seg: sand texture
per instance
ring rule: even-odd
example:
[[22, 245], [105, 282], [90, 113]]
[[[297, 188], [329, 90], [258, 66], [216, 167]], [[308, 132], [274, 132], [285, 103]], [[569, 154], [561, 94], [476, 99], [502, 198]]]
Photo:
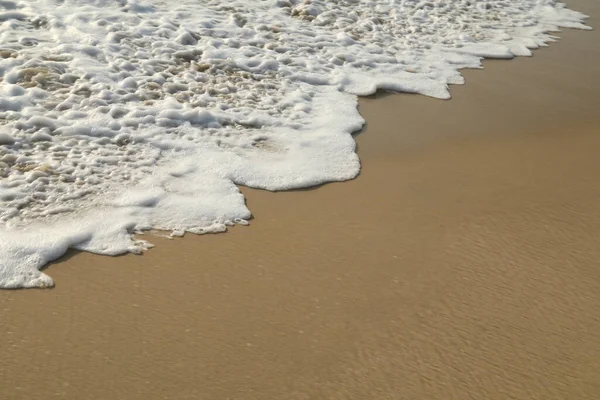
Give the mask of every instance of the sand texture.
[[[53, 290], [0, 291], [0, 400], [97, 399], [291, 400], [324, 399], [386, 400], [600, 399], [600, 31], [564, 31], [559, 42], [536, 52], [533, 58], [486, 62], [484, 70], [465, 71], [466, 85], [453, 88], [451, 102], [414, 95], [381, 95], [361, 100], [359, 109], [369, 124], [357, 138], [363, 171], [357, 180], [306, 190], [276, 193], [243, 188], [254, 217], [250, 227], [236, 227], [225, 234], [186, 237], [174, 240], [150, 237], [156, 247], [142, 256], [103, 257], [72, 252], [45, 270], [58, 282]], [[591, 15], [590, 24], [600, 28], [600, 3], [593, 0], [572, 0], [568, 6]]]

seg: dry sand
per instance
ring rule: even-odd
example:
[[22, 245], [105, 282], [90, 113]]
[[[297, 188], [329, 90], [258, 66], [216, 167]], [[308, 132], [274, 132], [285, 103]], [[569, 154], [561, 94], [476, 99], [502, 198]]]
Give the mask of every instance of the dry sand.
[[[255, 218], [250, 227], [236, 227], [226, 234], [173, 240], [151, 239], [158, 246], [143, 256], [104, 257], [72, 253], [46, 270], [58, 283], [54, 290], [0, 291], [0, 399], [241, 399], [245, 400], [346, 399], [459, 399], [600, 399], [600, 182], [600, 32], [566, 31], [563, 40], [525, 60], [486, 62], [484, 71], [466, 71], [467, 85], [453, 88], [453, 101], [440, 101], [415, 95], [385, 95], [362, 100], [359, 106], [369, 125], [357, 139], [364, 170], [357, 180], [310, 190], [276, 193], [243, 189]], [[597, 17], [589, 22], [600, 27], [600, 4], [594, 0], [572, 0], [569, 5]]]

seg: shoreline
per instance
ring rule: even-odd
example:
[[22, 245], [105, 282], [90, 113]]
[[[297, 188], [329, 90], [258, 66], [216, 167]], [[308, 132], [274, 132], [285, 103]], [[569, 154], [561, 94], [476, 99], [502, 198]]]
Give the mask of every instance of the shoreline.
[[[467, 84], [451, 86], [452, 100], [446, 101], [408, 94], [379, 95], [360, 99], [359, 111], [368, 122], [363, 133], [355, 136], [362, 165], [361, 174], [355, 180], [282, 193], [241, 188], [253, 216], [249, 227], [236, 227], [225, 234], [169, 239], [150, 236], [156, 247], [141, 256], [105, 257], [70, 251], [46, 270], [57, 282], [55, 289], [0, 291], [0, 342], [5, 343], [0, 378], [9, 400], [58, 398], [207, 399], [484, 399], [582, 399], [600, 397], [600, 321], [596, 316], [600, 303], [599, 239], [600, 235], [600, 186], [597, 182], [600, 117], [597, 112], [600, 88], [598, 32], [564, 30], [559, 41], [527, 58], [485, 61], [483, 70], [463, 70]], [[593, 16], [586, 21], [597, 29], [600, 5], [581, 0], [568, 2], [570, 7]]]
[[[121, 228], [119, 232], [115, 231], [112, 235], [105, 235], [113, 238], [121, 236], [127, 237], [124, 243], [106, 243], [90, 246], [86, 243], [96, 241], [95, 234], [91, 233], [100, 230], [96, 223], [92, 222], [88, 228], [83, 230], [84, 232], [80, 232], [81, 227], [75, 229], [71, 236], [62, 237], [59, 232], [67, 230], [71, 231], [69, 224], [73, 223], [73, 219], [68, 219], [65, 221], [59, 221], [58, 225], [51, 227], [56, 231], [52, 234], [47, 234], [47, 238], [55, 236], [55, 244], [48, 246], [51, 250], [39, 251], [30, 257], [19, 260], [11, 258], [10, 254], [29, 253], [31, 250], [27, 248], [20, 248], [17, 242], [30, 241], [36, 241], [26, 234], [13, 242], [10, 239], [10, 230], [7, 230], [7, 240], [9, 244], [6, 248], [11, 250], [7, 252], [5, 265], [5, 271], [18, 271], [14, 276], [0, 277], [2, 278], [0, 283], [4, 289], [41, 288], [51, 288], [55, 285], [51, 277], [42, 273], [37, 273], [47, 269], [53, 264], [60, 261], [68, 251], [71, 255], [80, 252], [90, 252], [100, 255], [121, 255], [129, 253], [136, 254], [147, 251], [154, 246], [150, 243], [147, 245], [129, 242], [135, 238], [131, 236], [138, 236], [155, 233], [160, 236], [164, 234], [155, 228], [147, 228], [135, 235], [131, 233], [131, 229], [125, 229]], [[219, 233], [227, 231], [227, 226], [232, 227], [236, 225], [236, 221], [241, 220], [240, 225], [247, 225], [249, 220], [248, 216], [252, 217], [251, 212], [240, 203], [246, 202], [244, 197], [238, 195], [239, 200], [236, 206], [242, 209], [242, 213], [238, 213], [236, 218], [235, 215], [226, 218], [225, 223], [219, 222], [204, 228], [199, 228], [200, 233]], [[311, 186], [295, 188], [287, 190], [304, 190], [319, 187], [334, 182], [342, 182], [355, 179], [359, 174], [361, 168], [358, 159], [357, 154], [353, 154], [353, 160], [349, 163], [354, 170], [350, 173], [343, 174], [345, 178], [339, 175], [333, 174], [332, 181], [328, 181]], [[558, 39], [558, 37], [552, 35], [552, 33], [561, 32], [552, 21], [548, 21], [544, 28], [548, 30], [550, 25], [555, 30], [544, 31], [543, 38], [537, 42], [541, 47], [545, 47], [549, 43], [553, 42], [552, 38]], [[566, 21], [565, 26], [571, 25], [573, 27], [591, 29], [590, 25], [586, 25], [579, 23], [590, 17], [585, 14], [580, 12], [575, 12], [576, 16], [571, 16], [572, 21]], [[447, 88], [442, 91], [449, 97], [430, 94], [436, 91], [409, 92], [415, 94], [428, 92], [431, 97], [445, 100], [450, 98], [450, 89], [451, 83], [447, 83]], [[182, 228], [180, 229], [173, 229], [172, 235], [169, 235], [170, 238], [182, 236], [185, 233], [191, 234], [196, 228]], [[364, 131], [365, 127], [364, 126], [351, 134], [352, 139], [346, 138], [348, 143], [358, 146], [356, 142], [355, 137]], [[365, 98], [380, 98], [390, 92], [380, 90], [373, 94]], [[136, 221], [132, 218], [128, 223], [129, 226], [144, 224], [150, 226], [151, 223]], [[228, 183], [240, 187], [252, 188], [251, 183], [236, 183], [232, 181]], [[277, 185], [267, 185], [267, 190], [275, 192], [285, 191], [287, 189], [276, 189]], [[507, 58], [497, 52], [492, 51], [490, 52], [497, 55], [493, 60], [506, 60]], [[86, 231], [89, 231], [88, 235], [92, 238], [82, 242], [80, 236]], [[486, 59], [482, 57], [476, 57], [474, 64], [478, 65]], [[154, 187], [157, 183], [151, 180], [147, 180], [144, 185], [150, 186]], [[356, 129], [360, 125], [361, 117], [358, 117], [359, 121], [352, 124], [352, 129]], [[473, 66], [465, 69], [483, 69], [483, 66], [479, 67]], [[191, 212], [185, 217], [189, 223], [191, 219]], [[313, 182], [317, 181], [323, 182], [323, 179], [309, 179]], [[358, 114], [358, 98], [356, 99], [357, 109], [353, 111]], [[107, 215], [97, 220], [111, 218]], [[43, 258], [42, 262], [30, 261]], [[82, 214], [84, 218], [89, 217], [90, 214]], [[513, 58], [517, 58], [516, 54], [523, 51], [518, 50]], [[154, 222], [155, 227], [162, 224]], [[117, 220], [123, 220], [123, 214]], [[206, 208], [206, 204], [204, 207], [194, 207], [202, 209]], [[135, 197], [138, 193], [129, 194]], [[34, 222], [30, 227], [36, 227]], [[166, 223], [161, 226], [171, 226]], [[461, 68], [453, 72], [460, 72]], [[464, 62], [460, 65], [470, 64]], [[200, 161], [196, 160], [192, 162], [198, 163]], [[162, 193], [170, 192], [168, 189]], [[188, 229], [188, 232], [184, 232], [184, 229]], [[19, 232], [13, 231], [13, 235]], [[338, 164], [336, 169], [340, 169]], [[198, 203], [197, 198], [194, 202]], [[342, 163], [347, 161], [343, 159]], [[291, 185], [282, 185], [286, 187]], [[130, 207], [136, 207], [135, 204]], [[580, 22], [572, 22], [576, 20]], [[193, 199], [189, 199], [191, 203]], [[221, 219], [219, 216], [217, 221]], [[570, 10], [565, 7], [565, 10]], [[341, 119], [338, 122], [345, 120]], [[262, 184], [257, 185], [262, 187]], [[52, 254], [51, 257], [48, 253]]]

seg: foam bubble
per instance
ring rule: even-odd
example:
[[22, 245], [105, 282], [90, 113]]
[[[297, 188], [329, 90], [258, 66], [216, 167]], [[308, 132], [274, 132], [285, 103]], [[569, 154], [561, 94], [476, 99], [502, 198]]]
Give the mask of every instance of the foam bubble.
[[530, 51], [554, 39], [547, 33], [560, 27], [587, 28], [582, 22], [585, 17], [552, 0], [348, 1], [344, 0], [192, 1], [29, 0], [0, 2], [0, 272], [0, 287], [50, 286], [53, 280], [38, 270], [71, 247], [103, 254], [143, 251], [151, 245], [134, 239], [134, 234], [151, 228], [169, 230], [177, 237], [185, 232], [202, 233], [221, 232], [233, 224], [246, 224], [251, 215], [236, 184], [272, 190], [282, 190], [351, 179], [359, 173], [360, 167], [351, 133], [360, 129], [364, 122], [356, 110], [356, 95], [369, 95], [380, 89], [418, 93], [439, 98], [449, 98], [448, 85], [464, 83], [458, 69], [480, 66], [481, 57], [508, 58], [531, 55]]

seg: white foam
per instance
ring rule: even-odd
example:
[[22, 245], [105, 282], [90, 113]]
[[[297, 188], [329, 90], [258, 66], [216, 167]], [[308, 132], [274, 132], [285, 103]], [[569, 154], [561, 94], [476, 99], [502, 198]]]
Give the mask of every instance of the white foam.
[[554, 39], [547, 33], [561, 27], [586, 29], [583, 16], [552, 0], [379, 0], [176, 1], [88, 0], [0, 1], [0, 288], [51, 286], [52, 279], [38, 270], [71, 247], [103, 254], [143, 251], [151, 245], [133, 238], [134, 233], [153, 228], [170, 230], [174, 234], [220, 232], [234, 224], [247, 224], [250, 214], [236, 185], [282, 190], [351, 179], [361, 170], [351, 133], [359, 130], [364, 122], [356, 110], [356, 95], [369, 95], [380, 89], [418, 93], [439, 98], [449, 98], [448, 85], [464, 83], [458, 69], [480, 67], [481, 57], [508, 58], [531, 55], [530, 51]]

